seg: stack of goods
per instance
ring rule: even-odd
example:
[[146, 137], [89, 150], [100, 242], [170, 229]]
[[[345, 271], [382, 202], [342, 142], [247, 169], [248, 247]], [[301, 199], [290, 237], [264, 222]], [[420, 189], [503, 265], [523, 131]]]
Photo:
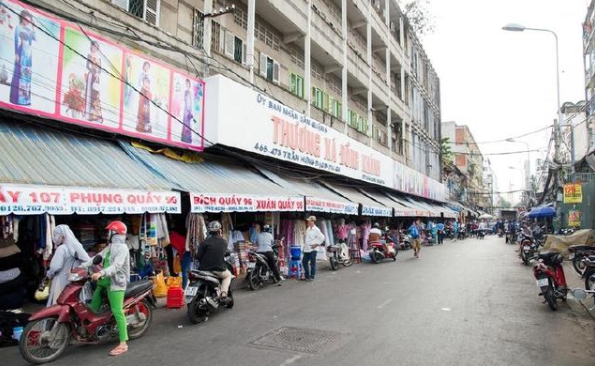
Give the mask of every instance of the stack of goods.
[[26, 302], [25, 277], [21, 272], [22, 258], [20, 249], [16, 244], [12, 235], [6, 236], [2, 234], [0, 237], [0, 310], [7, 310], [19, 308]]
[[245, 274], [247, 270], [248, 260], [248, 253], [251, 247], [251, 243], [247, 241], [239, 241], [234, 244], [235, 251], [238, 255], [239, 261], [240, 267], [239, 265], [239, 270], [235, 270], [240, 274]]

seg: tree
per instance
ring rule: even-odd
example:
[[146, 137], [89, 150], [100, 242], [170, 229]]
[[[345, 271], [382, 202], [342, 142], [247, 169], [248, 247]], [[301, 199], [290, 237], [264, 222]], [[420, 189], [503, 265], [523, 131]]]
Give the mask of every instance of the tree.
[[454, 156], [454, 152], [452, 150], [450, 141], [448, 137], [446, 138], [442, 138], [440, 141], [440, 151], [442, 162], [442, 163], [451, 164], [453, 163]]
[[500, 208], [510, 208], [512, 207], [511, 203], [506, 200], [502, 197], [499, 197], [498, 206]]
[[407, 0], [404, 6], [404, 13], [408, 19], [415, 33], [420, 37], [433, 33], [435, 29], [435, 20], [430, 11], [430, 0]]

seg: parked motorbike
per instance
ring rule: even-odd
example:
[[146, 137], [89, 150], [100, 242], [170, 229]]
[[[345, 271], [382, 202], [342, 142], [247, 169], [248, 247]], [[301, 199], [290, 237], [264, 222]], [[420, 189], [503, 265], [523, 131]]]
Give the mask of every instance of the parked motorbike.
[[352, 265], [354, 261], [349, 252], [349, 248], [345, 240], [339, 240], [338, 244], [332, 244], [327, 247], [327, 256], [328, 256], [331, 269], [335, 271], [339, 268], [339, 264], [341, 264], [345, 267], [348, 267]]
[[459, 240], [463, 240], [466, 239], [467, 235], [467, 232], [466, 227], [462, 226], [459, 230], [458, 237]]
[[585, 268], [583, 272], [582, 277], [585, 282], [585, 290], [595, 290], [595, 256], [590, 256], [582, 259]]
[[394, 244], [390, 241], [386, 241], [386, 243], [379, 241], [374, 242], [368, 242], [369, 250], [369, 254], [372, 261], [377, 264], [382, 260], [387, 259], [393, 259], [393, 261], [396, 261], [398, 253], [398, 250]]
[[[29, 362], [33, 364], [40, 364], [52, 362], [58, 358], [71, 343], [88, 344], [95, 344], [119, 338], [114, 316], [105, 302], [99, 313], [93, 313], [88, 304], [92, 296], [92, 289], [90, 279], [90, 271], [84, 268], [73, 268], [69, 276], [70, 284], [64, 288], [55, 305], [41, 310], [33, 314], [23, 332], [19, 343], [21, 355]], [[152, 310], [156, 303], [152, 293], [153, 283], [147, 279], [129, 283], [125, 291], [124, 300], [124, 311], [128, 327], [128, 335], [130, 339], [136, 339], [141, 337], [147, 332], [152, 320]]]
[[478, 232], [478, 239], [484, 239], [486, 234], [485, 230], [481, 229], [479, 229]]
[[575, 231], [575, 229], [573, 228], [562, 228], [558, 230], [558, 235], [562, 235], [567, 236], [572, 235]]
[[533, 270], [537, 285], [541, 291], [540, 296], [544, 296], [545, 300], [553, 311], [557, 310], [557, 300], [560, 299], [565, 302], [568, 291], [563, 266], [562, 267], [563, 258], [561, 254], [553, 252], [548, 253], [538, 253], [539, 262], [533, 267]]
[[521, 247], [520, 251], [519, 256], [525, 265], [528, 265], [530, 261], [536, 258], [537, 251], [541, 245], [539, 241], [534, 239], [530, 237], [524, 237], [521, 242]]
[[[233, 278], [226, 299], [221, 298], [221, 280], [213, 273], [209, 271], [191, 270], [189, 273], [189, 283], [185, 291], [185, 295], [187, 306], [187, 314], [190, 321], [195, 324], [208, 320], [208, 316], [222, 306], [229, 309], [233, 308], [234, 304], [234, 300], [232, 291], [233, 283]], [[233, 273], [233, 267], [231, 263], [231, 256], [226, 253], [226, 258], [225, 265], [228, 270]]]
[[590, 256], [595, 256], [595, 247], [591, 246], [583, 245], [573, 245], [568, 248], [569, 256], [569, 260], [571, 260], [573, 265], [574, 270], [580, 275], [582, 276], [584, 271], [586, 267], [583, 259], [587, 258]]
[[410, 235], [409, 235], [405, 232], [407, 231], [401, 230], [400, 235], [399, 234], [400, 241], [399, 245], [400, 249], [411, 249], [411, 243], [412, 241]]
[[[276, 282], [276, 279], [268, 263], [267, 259], [264, 255], [251, 250], [248, 254], [248, 269], [246, 278], [251, 290], [257, 290], [265, 284], [269, 282]], [[275, 262], [277, 261], [278, 257], [279, 244], [275, 244], [272, 246]]]

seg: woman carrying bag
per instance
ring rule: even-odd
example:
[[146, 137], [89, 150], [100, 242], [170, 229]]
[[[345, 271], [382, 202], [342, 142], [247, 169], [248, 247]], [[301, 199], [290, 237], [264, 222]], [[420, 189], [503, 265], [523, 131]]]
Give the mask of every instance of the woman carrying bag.
[[62, 291], [69, 283], [68, 276], [71, 268], [79, 266], [84, 262], [89, 261], [90, 258], [84, 249], [82, 245], [76, 238], [69, 226], [65, 225], [58, 225], [53, 232], [53, 241], [57, 248], [50, 263], [50, 267], [45, 276], [50, 280], [52, 280], [47, 305], [50, 306], [56, 303]]

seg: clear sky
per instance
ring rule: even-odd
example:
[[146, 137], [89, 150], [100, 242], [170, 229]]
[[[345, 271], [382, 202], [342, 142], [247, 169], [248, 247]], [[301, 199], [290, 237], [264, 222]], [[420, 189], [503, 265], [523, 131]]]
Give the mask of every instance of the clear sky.
[[[435, 33], [422, 39], [424, 46], [441, 80], [442, 120], [468, 125], [478, 142], [504, 139], [533, 131], [553, 123], [556, 113], [555, 55], [553, 35], [541, 32], [506, 32], [500, 29], [507, 23], [519, 23], [527, 27], [551, 29], [558, 34], [560, 46], [561, 102], [569, 101], [576, 102], [585, 98], [584, 85], [584, 70], [582, 54], [582, 24], [586, 15], [588, 0], [431, 0], [431, 10], [435, 20]], [[498, 191], [508, 191], [511, 183], [514, 190], [522, 188], [522, 172], [508, 167], [522, 168], [528, 154], [490, 156], [498, 181]], [[502, 142], [494, 144], [479, 144], [483, 153], [526, 150], [526, 146], [519, 143]], [[548, 131], [522, 138], [533, 149], [546, 148], [550, 136]], [[535, 169], [535, 160], [545, 154], [536, 152], [531, 154], [532, 164], [531, 169]]]

